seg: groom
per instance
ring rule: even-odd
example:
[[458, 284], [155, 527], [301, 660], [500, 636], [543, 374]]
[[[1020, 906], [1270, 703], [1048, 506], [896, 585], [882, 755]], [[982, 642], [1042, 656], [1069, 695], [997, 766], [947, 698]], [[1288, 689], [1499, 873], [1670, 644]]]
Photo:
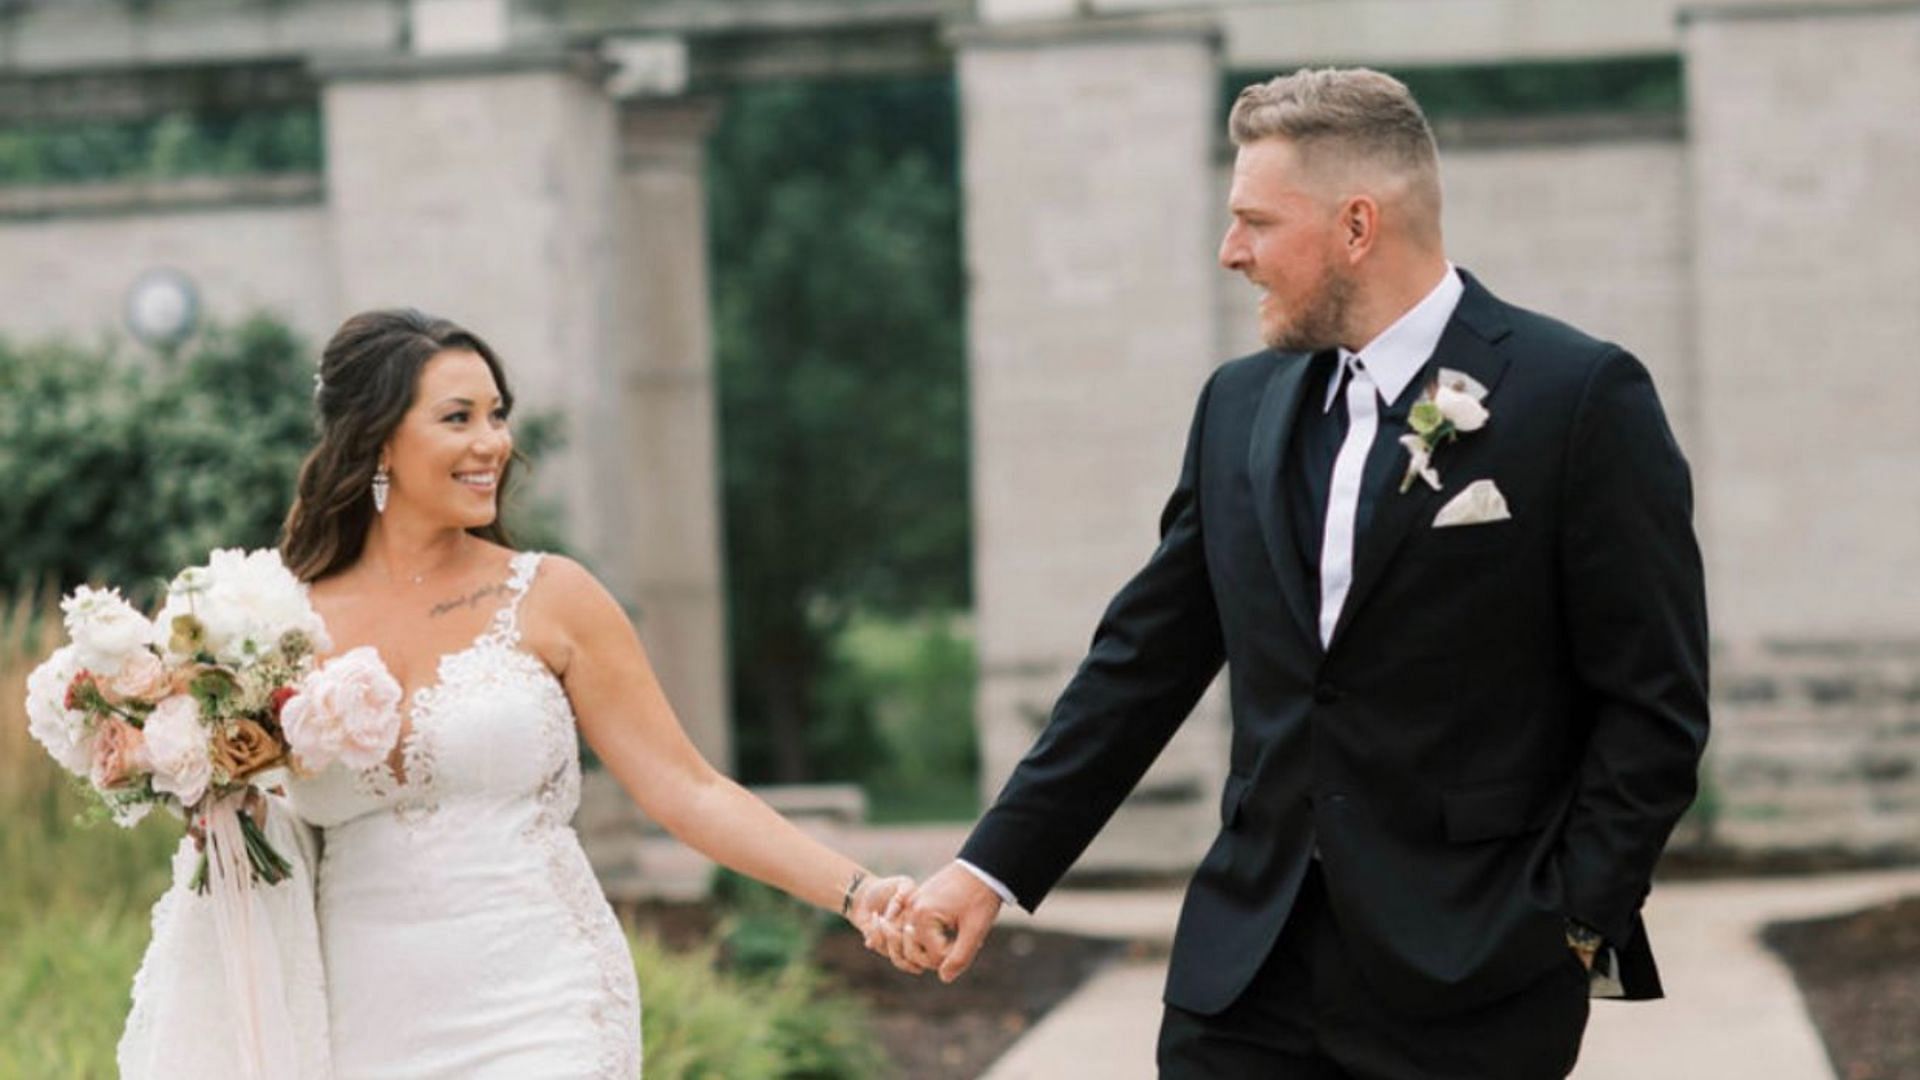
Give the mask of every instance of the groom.
[[1668, 832], [1692, 799], [1707, 726], [1707, 625], [1688, 474], [1645, 368], [1621, 348], [1500, 300], [1444, 255], [1437, 153], [1423, 113], [1400, 82], [1370, 70], [1303, 71], [1245, 89], [1230, 115], [1236, 157], [1220, 263], [1256, 286], [1265, 351], [1221, 366], [1201, 392], [1179, 480], [1161, 520], [1161, 545], [1113, 600], [1049, 723], [952, 864], [920, 887], [895, 962], [955, 979], [971, 962], [1004, 900], [1034, 909], [1094, 837], [1226, 663], [1232, 698], [1231, 754], [1218, 835], [1193, 877], [1174, 940], [1158, 1054], [1163, 1077], [1561, 1077], [1573, 1067], [1592, 995], [1657, 998], [1661, 988], [1639, 912]]

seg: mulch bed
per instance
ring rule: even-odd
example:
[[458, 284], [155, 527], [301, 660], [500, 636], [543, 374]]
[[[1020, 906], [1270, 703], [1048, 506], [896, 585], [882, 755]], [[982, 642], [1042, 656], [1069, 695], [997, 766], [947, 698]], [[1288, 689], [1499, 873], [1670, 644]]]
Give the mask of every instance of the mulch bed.
[[1867, 853], [1828, 849], [1775, 852], [1754, 852], [1696, 845], [1668, 849], [1656, 867], [1656, 880], [1703, 880], [1756, 877], [1788, 877], [1890, 868], [1916, 865], [1912, 854], [1903, 852]]
[[[863, 1002], [869, 1010], [875, 1037], [881, 1042], [897, 1076], [923, 1080], [976, 1078], [1044, 1015], [1086, 981], [1096, 970], [1128, 950], [1122, 943], [1002, 926], [990, 936], [970, 971], [953, 985], [942, 984], [933, 973], [914, 978], [896, 970], [887, 961], [867, 951], [851, 931], [823, 934], [812, 959], [840, 991]], [[622, 908], [637, 925], [658, 935], [670, 948], [692, 948], [706, 942], [718, 915], [709, 905], [649, 903]]]
[[1909, 1080], [1920, 1077], [1920, 898], [1913, 898], [1843, 916], [1771, 926], [1764, 939], [1791, 967], [1840, 1080]]

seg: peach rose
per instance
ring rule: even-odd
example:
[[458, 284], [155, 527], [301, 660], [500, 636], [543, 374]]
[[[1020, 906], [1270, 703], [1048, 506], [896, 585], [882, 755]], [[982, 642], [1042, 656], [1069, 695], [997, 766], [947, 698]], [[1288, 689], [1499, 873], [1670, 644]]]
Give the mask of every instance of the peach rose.
[[226, 772], [230, 782], [236, 782], [279, 763], [283, 754], [282, 748], [263, 726], [251, 719], [241, 718], [215, 732], [211, 742], [212, 765]]
[[151, 702], [167, 695], [171, 687], [171, 678], [162, 661], [149, 650], [141, 649], [131, 654], [118, 674], [108, 681], [107, 691], [118, 702], [137, 700]]
[[98, 726], [92, 749], [90, 779], [94, 787], [103, 792], [132, 785], [137, 775], [150, 771], [143, 732], [115, 715], [104, 720]]
[[320, 770], [337, 761], [355, 771], [384, 762], [398, 741], [401, 725], [400, 706], [401, 690], [372, 647], [362, 646], [336, 657], [308, 676], [298, 694], [285, 703], [280, 719], [287, 743], [303, 769]]

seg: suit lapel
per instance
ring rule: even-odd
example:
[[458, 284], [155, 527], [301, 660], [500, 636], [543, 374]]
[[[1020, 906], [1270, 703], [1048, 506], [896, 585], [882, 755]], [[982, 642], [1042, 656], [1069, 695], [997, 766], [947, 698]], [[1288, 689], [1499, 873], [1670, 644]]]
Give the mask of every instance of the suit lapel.
[[1265, 548], [1288, 607], [1309, 639], [1319, 642], [1301, 565], [1301, 554], [1285, 515], [1281, 471], [1297, 418], [1312, 357], [1301, 354], [1284, 355], [1268, 381], [1252, 425], [1248, 460], [1253, 502]]
[[[1447, 491], [1448, 450], [1459, 450], [1458, 443], [1440, 448], [1433, 461], [1442, 478], [1442, 491], [1435, 491], [1417, 477], [1404, 494], [1398, 489], [1410, 456], [1396, 441], [1377, 448], [1368, 462], [1364, 484], [1377, 494], [1372, 520], [1356, 545], [1352, 583], [1329, 644], [1336, 645], [1416, 524], [1428, 522], [1453, 492]], [[1407, 432], [1407, 414], [1442, 367], [1468, 374], [1488, 390], [1488, 405], [1496, 413], [1491, 423], [1498, 423], [1494, 393], [1509, 361], [1497, 343], [1509, 333], [1497, 301], [1470, 274], [1460, 271], [1466, 289], [1430, 360], [1418, 377], [1382, 416], [1382, 424], [1393, 426], [1395, 438]]]

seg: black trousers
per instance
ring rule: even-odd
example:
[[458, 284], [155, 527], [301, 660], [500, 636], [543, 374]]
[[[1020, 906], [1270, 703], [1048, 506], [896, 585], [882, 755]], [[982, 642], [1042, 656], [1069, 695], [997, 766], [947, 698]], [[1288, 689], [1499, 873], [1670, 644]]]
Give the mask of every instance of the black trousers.
[[1350, 961], [1328, 906], [1318, 864], [1313, 863], [1286, 927], [1248, 989], [1229, 1008], [1208, 1017], [1167, 1005], [1159, 1038], [1158, 1061], [1161, 1080], [1337, 1080], [1559, 1080], [1573, 1069], [1588, 1016], [1587, 976], [1570, 949], [1566, 964], [1510, 996], [1464, 1013], [1429, 1020], [1395, 1013], [1376, 999]]

